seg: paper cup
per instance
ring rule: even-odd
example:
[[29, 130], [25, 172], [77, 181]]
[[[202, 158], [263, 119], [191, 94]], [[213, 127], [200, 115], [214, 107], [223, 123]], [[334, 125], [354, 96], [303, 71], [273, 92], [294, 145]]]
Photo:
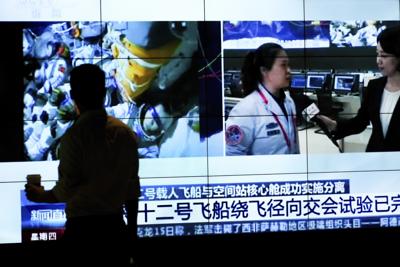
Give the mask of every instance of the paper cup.
[[28, 175], [27, 175], [26, 179], [28, 184], [32, 184], [40, 186], [41, 182], [41, 175], [39, 174], [30, 174]]

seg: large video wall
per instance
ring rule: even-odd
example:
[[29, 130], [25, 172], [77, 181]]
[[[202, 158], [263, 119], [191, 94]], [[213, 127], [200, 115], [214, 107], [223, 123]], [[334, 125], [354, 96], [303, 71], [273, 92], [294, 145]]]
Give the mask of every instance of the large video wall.
[[[52, 205], [27, 201], [23, 190], [27, 174], [41, 174], [45, 188], [50, 189], [57, 179], [58, 149], [60, 139], [76, 117], [69, 91], [69, 70], [83, 63], [98, 64], [106, 74], [107, 95], [104, 103], [107, 113], [120, 119], [134, 130], [139, 137], [141, 196], [139, 205], [138, 234], [140, 238], [302, 231], [390, 227], [400, 227], [400, 185], [399, 152], [383, 152], [365, 153], [364, 149], [339, 151], [325, 135], [316, 135], [314, 128], [298, 130], [299, 153], [286, 154], [230, 156], [226, 147], [233, 142], [232, 132], [225, 125], [230, 109], [244, 97], [230, 92], [233, 75], [237, 75], [245, 54], [265, 42], [279, 43], [285, 48], [296, 71], [305, 75], [332, 72], [337, 61], [350, 66], [339, 78], [370, 78], [377, 70], [375, 63], [376, 36], [382, 29], [400, 23], [399, 0], [361, 1], [291, 0], [279, 1], [256, 0], [238, 1], [185, 0], [163, 1], [159, 0], [137, 1], [85, 1], [21, 0], [5, 2], [0, 13], [0, 26], [17, 36], [19, 50], [0, 59], [0, 65], [4, 73], [11, 60], [18, 71], [11, 76], [1, 75], [2, 84], [11, 85], [0, 89], [1, 95], [18, 101], [6, 104], [7, 112], [17, 115], [4, 119], [7, 133], [2, 135], [16, 143], [16, 147], [5, 146], [1, 151], [0, 176], [0, 243], [15, 243], [58, 239], [62, 235], [65, 216], [63, 203]], [[348, 109], [344, 115], [349, 118], [356, 114], [356, 110]], [[19, 157], [6, 158], [19, 148]], [[362, 95], [353, 94], [350, 98], [359, 101]], [[354, 69], [355, 59], [361, 65]], [[318, 69], [313, 69], [313, 62], [317, 62]], [[249, 121], [255, 117], [244, 114]]]

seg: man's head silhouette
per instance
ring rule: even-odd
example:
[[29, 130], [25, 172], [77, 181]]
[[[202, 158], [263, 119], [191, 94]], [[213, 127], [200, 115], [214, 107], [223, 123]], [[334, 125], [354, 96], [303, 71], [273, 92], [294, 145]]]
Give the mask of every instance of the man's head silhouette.
[[78, 108], [81, 113], [90, 110], [101, 109], [104, 104], [104, 100], [106, 92], [105, 85], [105, 74], [101, 68], [96, 65], [90, 64], [83, 64], [76, 67], [70, 72], [70, 80], [71, 92], [70, 90], [71, 97], [74, 101]]

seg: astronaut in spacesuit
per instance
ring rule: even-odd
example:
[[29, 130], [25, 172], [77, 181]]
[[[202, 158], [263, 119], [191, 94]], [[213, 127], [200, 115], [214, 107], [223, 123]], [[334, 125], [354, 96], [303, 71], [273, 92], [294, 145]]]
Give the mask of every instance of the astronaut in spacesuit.
[[46, 28], [41, 34], [37, 36], [31, 31], [27, 29], [24, 30], [24, 57], [29, 60], [33, 59], [37, 61], [38, 68], [32, 71], [31, 81], [27, 80], [26, 85], [24, 99], [24, 142], [27, 157], [33, 160], [43, 160], [50, 155], [50, 148], [54, 143], [65, 131], [69, 124], [59, 120], [59, 112], [67, 101], [65, 101], [69, 93], [69, 87], [65, 85], [68, 78], [70, 51], [67, 45], [62, 42], [62, 38], [54, 31], [61, 25], [57, 24]]
[[[26, 149], [32, 159], [43, 159], [56, 141], [65, 128], [67, 118], [73, 118], [73, 112], [69, 111], [70, 104], [68, 76], [69, 69], [84, 63], [98, 64], [106, 72], [106, 85], [107, 91], [105, 105], [107, 113], [120, 119], [132, 127], [139, 137], [139, 153], [141, 157], [149, 157], [191, 155], [188, 151], [180, 153], [175, 148], [175, 154], [171, 155], [166, 149], [162, 149], [163, 144], [176, 140], [180, 142], [182, 137], [174, 135], [186, 127], [199, 141], [198, 118], [189, 120], [181, 119], [191, 110], [198, 108], [198, 85], [188, 84], [181, 86], [178, 81], [184, 77], [197, 83], [197, 69], [187, 74], [188, 70], [193, 69], [192, 55], [198, 50], [197, 22], [82, 22], [66, 23], [49, 24], [38, 37], [29, 29], [24, 29], [24, 56], [29, 60], [33, 58], [39, 63], [39, 67], [33, 71], [33, 91], [26, 91], [24, 115], [26, 119], [25, 132]], [[54, 101], [58, 95], [64, 98], [59, 101]], [[186, 144], [191, 146], [191, 138]]]
[[[198, 93], [196, 87], [189, 90], [176, 90], [176, 83], [192, 66], [192, 55], [197, 49], [197, 24], [192, 22], [112, 22], [108, 26], [108, 31], [104, 38], [103, 48], [112, 50], [112, 59], [106, 57], [102, 66], [106, 73], [106, 85], [110, 91], [114, 85], [123, 102], [106, 108], [108, 114], [119, 117], [129, 125], [135, 131], [139, 138], [139, 157], [159, 157], [164, 134], [171, 131], [175, 132], [176, 127], [170, 127], [195, 105], [193, 101], [173, 101], [184, 94], [184, 98], [196, 98]], [[173, 99], [169, 102], [166, 98]], [[162, 155], [171, 156], [167, 154], [162, 153]], [[182, 104], [187, 106], [182, 108]]]
[[71, 124], [76, 115], [73, 106], [69, 93], [70, 89], [68, 75], [70, 68], [85, 63], [96, 63], [105, 54], [100, 45], [101, 36], [105, 28], [103, 22], [62, 22], [51, 24], [41, 27], [23, 30], [23, 53], [27, 69], [26, 86], [24, 97], [24, 140], [27, 157], [33, 160], [56, 159], [55, 150], [58, 140]]
[[[160, 90], [164, 90], [168, 87], [188, 68], [191, 63], [191, 57], [197, 49], [197, 23], [191, 22], [109, 22], [107, 34], [104, 37], [103, 47], [110, 49], [114, 60], [111, 61], [112, 66], [105, 66], [105, 71], [109, 72], [113, 69], [113, 74], [123, 97], [128, 101], [135, 101], [142, 93], [151, 88], [156, 88]], [[106, 58], [105, 64], [109, 62]]]
[[[25, 148], [30, 159], [33, 160], [56, 159], [56, 156], [51, 154], [55, 151], [50, 151], [50, 149], [65, 132], [72, 123], [75, 116], [76, 116], [72, 101], [69, 96], [69, 84], [65, 84], [59, 88], [53, 89], [47, 101], [43, 106], [37, 102], [33, 109], [31, 119], [25, 120], [24, 131]], [[29, 105], [32, 102], [27, 102], [32, 98], [29, 94], [25, 94], [26, 103]]]

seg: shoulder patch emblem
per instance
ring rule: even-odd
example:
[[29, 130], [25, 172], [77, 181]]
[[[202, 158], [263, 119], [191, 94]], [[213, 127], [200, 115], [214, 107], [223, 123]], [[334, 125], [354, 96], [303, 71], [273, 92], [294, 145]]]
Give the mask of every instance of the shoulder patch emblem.
[[225, 136], [226, 140], [226, 143], [229, 145], [235, 145], [239, 144], [242, 140], [244, 136], [243, 130], [237, 125], [230, 125], [226, 130]]

